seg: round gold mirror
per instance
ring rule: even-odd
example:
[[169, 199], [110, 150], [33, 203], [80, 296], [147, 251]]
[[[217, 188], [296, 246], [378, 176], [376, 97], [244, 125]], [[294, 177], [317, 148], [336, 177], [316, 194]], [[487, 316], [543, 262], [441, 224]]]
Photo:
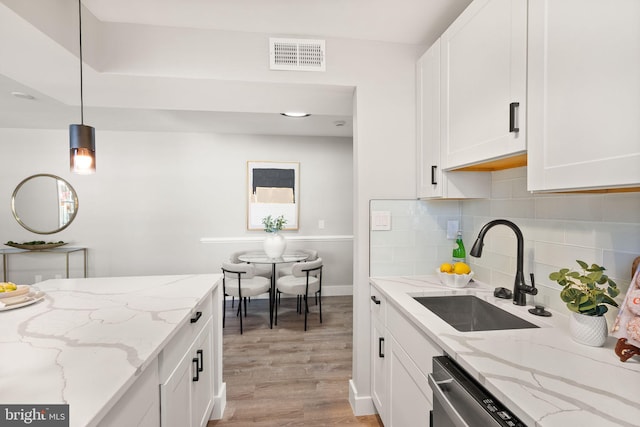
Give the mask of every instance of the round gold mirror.
[[74, 219], [78, 210], [78, 200], [76, 192], [68, 182], [57, 176], [49, 174], [38, 174], [29, 177], [20, 182], [14, 191], [11, 200], [12, 213], [19, 224], [29, 231], [39, 234], [53, 234], [66, 228]]

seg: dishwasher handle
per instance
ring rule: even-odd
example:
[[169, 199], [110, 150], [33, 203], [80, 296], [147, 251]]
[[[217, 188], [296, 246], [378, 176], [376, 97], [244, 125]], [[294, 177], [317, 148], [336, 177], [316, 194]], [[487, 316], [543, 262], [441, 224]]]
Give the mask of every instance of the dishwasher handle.
[[438, 401], [447, 414], [452, 423], [457, 427], [470, 427], [467, 423], [447, 398], [440, 386], [454, 385], [455, 381], [452, 377], [441, 381], [436, 381], [432, 374], [428, 374], [428, 382], [433, 392], [433, 398]]

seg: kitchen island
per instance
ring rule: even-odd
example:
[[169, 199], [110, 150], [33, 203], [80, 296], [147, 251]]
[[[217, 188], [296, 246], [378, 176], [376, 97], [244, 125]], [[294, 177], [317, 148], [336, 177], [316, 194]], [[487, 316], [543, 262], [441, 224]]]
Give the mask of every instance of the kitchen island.
[[[200, 425], [210, 418], [221, 418], [225, 404], [225, 388], [222, 382], [222, 329], [219, 309], [222, 299], [219, 274], [47, 280], [33, 286], [44, 292], [44, 299], [34, 304], [0, 313], [0, 405], [69, 404], [70, 426], [122, 425], [122, 418], [137, 424], [136, 417], [150, 425], [160, 425], [160, 419], [185, 420], [181, 425]], [[175, 396], [168, 395], [173, 380], [185, 377], [186, 393], [181, 393], [178, 409], [169, 406]], [[200, 381], [191, 383], [193, 366]], [[160, 402], [167, 402], [166, 406], [160, 414]], [[191, 352], [198, 363], [191, 364]], [[186, 374], [180, 370], [184, 364]]]
[[[614, 352], [616, 339], [610, 336], [603, 348], [588, 347], [574, 342], [568, 334], [568, 313], [552, 312], [554, 316], [542, 318], [528, 313], [530, 306], [522, 307], [513, 305], [511, 300], [501, 300], [493, 297], [493, 288], [474, 281], [468, 287], [460, 289], [445, 288], [434, 275], [433, 276], [370, 278], [372, 298], [382, 299], [387, 305], [386, 316], [391, 320], [396, 312], [416, 331], [417, 337], [430, 345], [415, 344], [415, 339], [404, 349], [412, 360], [411, 364], [403, 362], [406, 366], [427, 366], [432, 355], [423, 350], [435, 348], [437, 353], [445, 353], [453, 359], [528, 426], [640, 426], [640, 359], [636, 357], [622, 363]], [[416, 301], [412, 297], [448, 295], [473, 294], [539, 326], [540, 328], [469, 332], [459, 332]], [[392, 389], [389, 403], [394, 400]], [[380, 304], [371, 307], [380, 310]], [[425, 393], [427, 403], [431, 397]], [[396, 341], [387, 336], [386, 341]]]

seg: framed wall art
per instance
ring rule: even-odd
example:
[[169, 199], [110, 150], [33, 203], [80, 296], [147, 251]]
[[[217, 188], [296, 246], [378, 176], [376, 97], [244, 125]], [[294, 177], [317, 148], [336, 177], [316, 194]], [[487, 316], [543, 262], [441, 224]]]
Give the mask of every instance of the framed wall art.
[[299, 162], [281, 162], [247, 161], [248, 198], [247, 211], [247, 230], [264, 230], [262, 220], [270, 214], [274, 219], [283, 214], [286, 221], [283, 230], [297, 230], [299, 226], [299, 199], [300, 195], [299, 172]]

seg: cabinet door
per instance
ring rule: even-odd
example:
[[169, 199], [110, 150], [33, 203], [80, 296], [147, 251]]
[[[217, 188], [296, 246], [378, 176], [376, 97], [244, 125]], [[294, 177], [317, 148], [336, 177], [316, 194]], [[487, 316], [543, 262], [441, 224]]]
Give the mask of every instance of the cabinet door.
[[196, 341], [191, 353], [193, 359], [197, 360], [196, 365], [192, 365], [194, 376], [198, 380], [192, 380], [191, 384], [192, 404], [192, 426], [197, 427], [205, 426], [208, 422], [213, 406], [213, 369], [212, 346], [212, 329], [210, 320]]
[[390, 343], [386, 340], [384, 326], [374, 319], [372, 319], [371, 336], [371, 345], [372, 365], [371, 379], [372, 397], [383, 424], [387, 425], [388, 388], [387, 379], [387, 360]]
[[192, 425], [191, 416], [191, 393], [192, 371], [192, 359], [188, 352], [180, 361], [166, 382], [160, 386], [161, 416], [161, 426], [165, 427], [180, 426], [187, 426]]
[[528, 190], [553, 190], [609, 188], [640, 185], [640, 52], [640, 2], [636, 0], [581, 0], [543, 1], [529, 2], [529, 83], [530, 81]]
[[417, 144], [418, 198], [490, 198], [491, 178], [490, 173], [478, 172], [447, 172], [442, 170], [440, 120], [441, 94], [440, 71], [441, 41], [437, 40], [417, 62], [417, 122], [418, 126], [417, 133], [418, 140]]
[[480, 163], [522, 153], [526, 150], [526, 84], [527, 0], [474, 0], [441, 37], [442, 99], [441, 119], [445, 169], [451, 169]]
[[418, 126], [417, 133], [418, 141], [417, 145], [418, 197], [442, 197], [442, 171], [440, 159], [440, 40], [438, 39], [417, 62], [417, 122]]
[[391, 338], [392, 343], [389, 354], [390, 372], [390, 395], [389, 422], [384, 425], [391, 427], [422, 426], [429, 426], [429, 416], [432, 409], [431, 391], [426, 378], [417, 368], [411, 359], [397, 343]]

